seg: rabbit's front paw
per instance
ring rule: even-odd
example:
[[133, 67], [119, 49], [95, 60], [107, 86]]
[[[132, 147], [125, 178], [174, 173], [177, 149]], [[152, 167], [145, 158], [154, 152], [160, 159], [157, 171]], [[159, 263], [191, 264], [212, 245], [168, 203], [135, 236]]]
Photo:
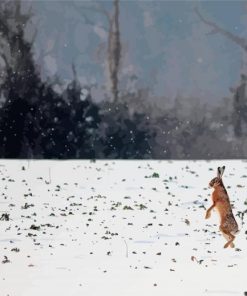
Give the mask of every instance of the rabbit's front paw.
[[210, 212], [206, 212], [205, 219], [209, 219], [211, 215], [211, 213]]

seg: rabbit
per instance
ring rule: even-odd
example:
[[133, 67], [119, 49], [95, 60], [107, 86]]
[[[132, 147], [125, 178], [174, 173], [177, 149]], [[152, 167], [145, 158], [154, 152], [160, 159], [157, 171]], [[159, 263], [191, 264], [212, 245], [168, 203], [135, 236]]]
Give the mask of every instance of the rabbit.
[[228, 194], [225, 188], [222, 180], [222, 176], [226, 167], [224, 166], [218, 167], [217, 172], [217, 176], [210, 181], [209, 186], [214, 189], [212, 196], [212, 200], [213, 204], [206, 212], [206, 219], [210, 218], [212, 209], [215, 208], [218, 210], [220, 218], [220, 225], [219, 229], [225, 238], [226, 238], [227, 242], [224, 246], [224, 248], [230, 247], [234, 248], [234, 242], [235, 236], [239, 231], [238, 225], [234, 217], [231, 206]]

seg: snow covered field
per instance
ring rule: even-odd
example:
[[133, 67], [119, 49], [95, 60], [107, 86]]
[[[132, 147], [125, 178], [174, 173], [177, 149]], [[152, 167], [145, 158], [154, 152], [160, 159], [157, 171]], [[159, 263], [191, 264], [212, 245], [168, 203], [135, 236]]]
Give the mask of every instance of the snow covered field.
[[226, 165], [226, 171], [223, 179], [234, 207], [234, 214], [245, 211], [247, 196], [247, 161], [95, 161], [21, 161], [0, 160], [1, 193], [0, 204], [0, 296], [37, 296], [41, 295], [92, 296], [105, 295], [110, 296], [163, 295], [244, 295], [247, 290], [246, 272], [247, 268], [247, 249], [245, 216], [242, 223], [240, 217], [236, 217], [239, 224], [242, 229], [235, 242], [235, 249], [222, 249], [225, 241], [218, 231], [218, 214], [214, 212], [209, 220], [204, 219], [205, 211], [211, 204], [209, 182], [216, 174], [217, 165]]

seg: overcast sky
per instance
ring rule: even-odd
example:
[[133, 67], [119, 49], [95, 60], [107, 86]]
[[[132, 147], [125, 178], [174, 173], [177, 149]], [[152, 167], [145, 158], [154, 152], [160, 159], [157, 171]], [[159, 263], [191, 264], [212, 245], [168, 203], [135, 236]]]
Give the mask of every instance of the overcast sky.
[[[139, 0], [127, 1], [122, 0], [120, 7], [120, 21], [123, 50], [122, 76], [124, 81], [133, 74], [138, 77], [139, 86], [149, 86], [157, 95], [173, 97], [179, 94], [186, 96], [199, 96], [208, 101], [213, 102], [224, 96], [230, 96], [229, 87], [236, 85], [243, 70], [243, 53], [239, 47], [219, 34], [207, 35], [211, 30], [199, 20], [193, 9], [197, 6], [203, 15], [228, 30], [242, 37], [247, 37], [247, 11], [246, 2], [242, 1], [143, 1]], [[100, 26], [107, 26], [105, 19], [99, 14], [81, 9], [86, 5], [90, 5], [90, 1], [35, 1], [33, 3], [33, 10], [39, 22], [39, 30], [35, 47], [37, 58], [42, 52], [43, 57], [39, 64], [46, 69], [47, 75], [57, 74], [63, 79], [71, 79], [72, 75], [71, 66], [72, 60], [76, 65], [81, 81], [86, 83], [95, 81], [100, 84], [105, 82], [105, 59], [106, 33]], [[112, 7], [111, 1], [100, 1], [103, 6], [110, 11]], [[84, 24], [83, 12], [95, 25], [93, 26]]]

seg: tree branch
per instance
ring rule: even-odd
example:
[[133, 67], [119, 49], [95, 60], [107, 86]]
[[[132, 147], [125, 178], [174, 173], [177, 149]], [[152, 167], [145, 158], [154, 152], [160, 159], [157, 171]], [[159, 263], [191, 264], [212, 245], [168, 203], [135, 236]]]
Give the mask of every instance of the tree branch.
[[8, 60], [5, 54], [4, 53], [0, 53], [0, 55], [5, 63], [5, 67], [8, 69], [10, 69], [10, 64], [9, 66]]
[[38, 30], [36, 26], [32, 37], [30, 41], [31, 45], [32, 47], [36, 39], [38, 32]]
[[226, 30], [219, 26], [215, 23], [206, 19], [200, 12], [197, 7], [194, 10], [197, 15], [202, 22], [211, 27], [212, 27], [212, 31], [207, 34], [210, 35], [218, 33], [219, 33], [227, 38], [237, 44], [246, 51], [247, 51], [247, 39], [243, 38], [240, 37]]
[[15, 8], [14, 15], [13, 14], [13, 19], [17, 21], [17, 22], [22, 28], [26, 27], [27, 23], [29, 22], [33, 15], [32, 12], [32, 6], [30, 6], [28, 12], [26, 13], [22, 13], [21, 8], [21, 1], [19, 0], [15, 0], [13, 3]]
[[[87, 10], [98, 13], [105, 16], [107, 20], [109, 27], [111, 22], [111, 17], [109, 12], [104, 9], [98, 2], [97, 7], [89, 6], [81, 6], [79, 7], [74, 4], [74, 2], [71, 3], [76, 10], [80, 10], [80, 13], [84, 19], [86, 25], [94, 26], [97, 24], [91, 20], [85, 13], [85, 10]], [[97, 25], [98, 26], [107, 32], [109, 32], [109, 29], [101, 25]]]
[[85, 9], [88, 9], [104, 15], [108, 21], [109, 24], [111, 21], [111, 14], [99, 3], [98, 2], [96, 7], [91, 6], [93, 7], [85, 7]]

